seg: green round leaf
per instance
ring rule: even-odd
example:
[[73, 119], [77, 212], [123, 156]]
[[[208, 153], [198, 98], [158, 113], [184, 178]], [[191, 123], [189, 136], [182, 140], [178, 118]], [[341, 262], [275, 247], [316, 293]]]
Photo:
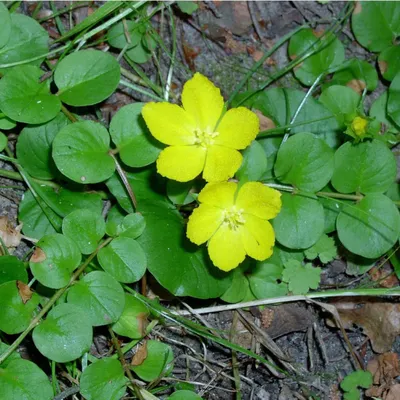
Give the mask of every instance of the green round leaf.
[[[377, 119], [382, 125], [381, 131], [384, 132], [384, 136], [391, 133], [397, 134], [398, 130], [393, 121], [389, 116], [387, 111], [388, 95], [388, 91], [385, 91], [375, 100], [370, 109], [369, 116]], [[397, 144], [396, 140], [393, 144]]]
[[387, 80], [392, 81], [397, 73], [400, 69], [400, 46], [392, 46], [387, 48], [379, 55], [378, 59], [378, 63], [380, 71], [383, 77]]
[[39, 79], [43, 72], [38, 67], [27, 65], [21, 65], [14, 68], [3, 77], [0, 81], [0, 108], [6, 116], [16, 121], [33, 124], [39, 124], [44, 123], [54, 118], [59, 112], [61, 108], [61, 103], [58, 97], [50, 93], [49, 88], [49, 82], [44, 82], [40, 83]]
[[172, 371], [173, 367], [173, 353], [172, 348], [168, 345], [159, 341], [153, 340], [148, 340], [145, 345], [147, 346], [147, 356], [142, 364], [132, 367], [132, 369], [139, 377], [141, 379], [145, 381], [150, 382], [160, 377], [168, 374]]
[[272, 221], [278, 242], [291, 249], [304, 249], [309, 247], [316, 243], [319, 238], [322, 234], [324, 229], [324, 211], [322, 206], [317, 199], [310, 195], [304, 194], [292, 195], [294, 194], [282, 193], [282, 209], [276, 218]]
[[0, 152], [4, 150], [6, 148], [8, 140], [6, 136], [1, 132], [0, 133]]
[[311, 86], [321, 73], [325, 73], [328, 69], [341, 64], [344, 60], [345, 57], [344, 48], [341, 42], [332, 34], [327, 34], [319, 38], [317, 34], [311, 29], [302, 29], [290, 39], [288, 50], [290, 58], [294, 59], [300, 56], [305, 52], [309, 52], [311, 47], [314, 50], [321, 49], [314, 54], [303, 61], [299, 66], [294, 69], [295, 76], [306, 86]]
[[75, 241], [82, 254], [90, 254], [96, 250], [98, 243], [105, 233], [105, 221], [101, 215], [92, 211], [84, 209], [80, 209], [72, 212], [65, 217], [62, 224], [62, 230], [64, 235]]
[[28, 275], [26, 269], [24, 265], [17, 257], [13, 256], [1, 256], [0, 261], [0, 284], [11, 281], [16, 280], [26, 283], [28, 283]]
[[110, 127], [110, 135], [118, 150], [122, 161], [127, 165], [133, 167], [142, 167], [153, 163], [157, 158], [163, 146], [158, 141], [153, 138], [148, 130], [141, 113], [143, 103], [135, 103], [124, 106], [120, 109], [111, 120]]
[[139, 213], [132, 213], [125, 216], [122, 222], [119, 227], [119, 232], [120, 230], [119, 236], [124, 237], [128, 237], [134, 239], [138, 238], [144, 231], [146, 226], [146, 222], [143, 216]]
[[357, 110], [360, 100], [360, 96], [353, 90], [349, 88], [344, 86], [335, 85], [329, 87], [323, 91], [319, 99], [335, 116], [341, 128], [345, 128], [346, 124], [350, 124], [357, 115]]
[[9, 363], [5, 369], [0, 368], [0, 393], [4, 399], [35, 400], [49, 400], [53, 399], [53, 390], [48, 377], [37, 365], [30, 361], [22, 359], [17, 359]]
[[65, 127], [58, 133], [53, 142], [53, 158], [59, 170], [66, 176], [76, 182], [84, 184], [95, 183], [101, 182], [109, 178], [113, 173], [115, 169], [115, 164], [113, 159], [108, 153], [110, 142], [110, 138], [106, 129], [101, 124], [91, 121], [84, 121], [71, 124]]
[[387, 112], [390, 118], [399, 126], [400, 124], [400, 71], [394, 78], [388, 90], [389, 94], [387, 106]]
[[167, 180], [167, 195], [169, 199], [173, 204], [184, 205], [191, 203], [196, 199], [191, 192], [190, 192], [193, 186], [193, 181], [185, 182], [180, 182], [172, 180]]
[[37, 247], [30, 260], [30, 267], [33, 274], [36, 279], [45, 286], [55, 289], [61, 288], [67, 285], [71, 277], [72, 272], [77, 268], [81, 260], [81, 254], [78, 247], [74, 241], [63, 235], [59, 234], [45, 235], [37, 244]]
[[80, 379], [80, 393], [88, 400], [119, 400], [124, 396], [126, 389], [127, 379], [125, 378], [123, 369], [119, 361], [111, 358], [104, 358], [88, 366], [83, 372]]
[[151, 59], [152, 53], [151, 51], [155, 49], [157, 43], [151, 35], [146, 34], [142, 38], [138, 45], [131, 49], [126, 52], [126, 54], [131, 61], [138, 63], [144, 63]]
[[16, 334], [22, 332], [27, 328], [33, 317], [40, 300], [38, 295], [35, 293], [31, 293], [31, 298], [26, 299], [23, 293], [20, 293], [16, 280], [4, 283], [0, 285], [0, 308], [2, 311], [0, 314], [0, 330], [8, 334]]
[[70, 122], [64, 114], [60, 113], [54, 119], [44, 124], [24, 127], [18, 137], [16, 149], [18, 161], [29, 174], [38, 179], [50, 180], [56, 177], [58, 172], [51, 155], [53, 141], [58, 132]]
[[[17, 359], [21, 359], [21, 357], [19, 353], [17, 352], [12, 352], [8, 358], [0, 364], [0, 370], [5, 368], [13, 361]], [[0, 341], [0, 354], [2, 354], [8, 350], [10, 346], [9, 346], [4, 343]], [[1, 375], [2, 371], [1, 373], [0, 371], [0, 377]], [[0, 380], [1, 381], [1, 377]]]
[[122, 208], [117, 205], [114, 205], [110, 210], [107, 215], [106, 226], [106, 234], [111, 237], [115, 237], [119, 235], [120, 231], [120, 225], [123, 221], [123, 220], [126, 215]]
[[68, 302], [79, 306], [85, 310], [86, 315], [92, 326], [96, 326], [107, 325], [118, 320], [124, 309], [125, 297], [124, 292], [121, 286], [115, 279], [105, 272], [99, 271], [94, 271], [86, 275], [71, 288], [68, 293]]
[[8, 130], [13, 129], [16, 125], [15, 121], [12, 120], [5, 116], [1, 117], [0, 118], [0, 129], [4, 130]]
[[230, 286], [221, 297], [221, 301], [222, 300], [229, 303], [237, 303], [243, 301], [246, 295], [249, 290], [249, 282], [245, 274], [246, 271], [249, 267], [248, 262], [244, 262], [242, 265], [232, 271], [233, 278]]
[[261, 144], [257, 141], [253, 141], [250, 146], [243, 151], [243, 160], [240, 168], [236, 173], [237, 178], [242, 181], [257, 181], [261, 179], [267, 169], [267, 158], [265, 154], [264, 150]]
[[[202, 397], [201, 397], [192, 391], [188, 390], [179, 390], [175, 392], [172, 395], [167, 398], [167, 400], [202, 400]], [[185, 3], [181, 3], [179, 4], [183, 4]]]
[[333, 173], [333, 150], [321, 139], [317, 138], [310, 133], [299, 133], [290, 137], [281, 147], [278, 153], [274, 169], [276, 178], [280, 181], [285, 183], [289, 183], [304, 191], [311, 192], [315, 192], [323, 188], [330, 180]]
[[145, 334], [145, 330], [147, 323], [147, 318], [149, 314], [149, 310], [147, 308], [144, 303], [129, 294], [125, 293], [125, 306], [123, 310], [122, 314], [116, 323], [111, 328], [119, 335], [128, 337], [132, 339], [139, 339], [143, 338]]
[[366, 61], [353, 58], [343, 63], [339, 70], [334, 74], [332, 79], [329, 83], [336, 85], [342, 85], [347, 86], [359, 93], [366, 87], [368, 91], [372, 91], [376, 89], [378, 82], [378, 75], [376, 69], [370, 64]]
[[0, 3], [0, 19], [1, 23], [0, 40], [0, 48], [6, 45], [10, 37], [11, 29], [11, 20], [10, 15], [6, 6], [2, 3]]
[[357, 3], [352, 16], [352, 28], [355, 36], [358, 42], [369, 50], [375, 52], [379, 52], [392, 45], [397, 36], [400, 34], [400, 25], [398, 22], [400, 18], [400, 4], [392, 1], [378, 2], [374, 1], [370, 2], [364, 1]]
[[339, 239], [348, 250], [358, 255], [368, 258], [377, 258], [381, 256], [393, 246], [398, 239], [400, 231], [400, 216], [398, 211], [392, 200], [381, 194], [369, 194], [356, 205], [350, 205], [343, 209], [337, 219], [337, 227]]
[[92, 342], [92, 327], [83, 309], [75, 305], [63, 303], [54, 307], [47, 316], [47, 318], [43, 321], [34, 329], [32, 337], [35, 345], [44, 356], [56, 362], [63, 363], [74, 360], [80, 357], [89, 350]]
[[109, 54], [98, 50], [82, 50], [71, 54], [67, 56], [58, 64], [54, 74], [54, 80], [59, 90], [58, 94], [63, 103], [74, 106], [84, 106], [96, 104], [104, 100], [110, 96], [118, 86], [120, 78], [120, 68], [116, 59]]
[[376, 140], [354, 144], [350, 142], [345, 143], [336, 151], [334, 159], [335, 167], [332, 179], [332, 184], [337, 191], [343, 193], [355, 193], [360, 192], [364, 194], [371, 193], [382, 193], [386, 191], [395, 180], [397, 168], [394, 156], [384, 143]]
[[[318, 200], [323, 205], [325, 217], [325, 224], [324, 233], [330, 233], [336, 231], [336, 223], [337, 217], [343, 208], [349, 201], [344, 200], [340, 199], [340, 200], [329, 197], [320, 196]], [[328, 186], [324, 188], [323, 187], [322, 192], [333, 192], [333, 190]]]
[[[22, 14], [17, 13], [13, 13], [10, 15], [11, 19], [11, 31], [7, 44], [0, 49], [0, 64], [6, 64], [13, 63], [37, 57], [43, 54], [43, 57], [30, 63], [38, 66], [42, 63], [48, 50], [48, 42], [49, 38], [46, 30], [42, 28], [38, 22], [31, 18]], [[3, 19], [1, 19], [2, 25], [2, 34], [3, 32]], [[1, 73], [5, 70], [0, 68]], [[4, 24], [8, 24], [6, 20]]]
[[[110, 46], [120, 49], [124, 49], [126, 45], [128, 50], [138, 45], [141, 39], [142, 35], [138, 28], [138, 24], [133, 21], [127, 20], [124, 22], [119, 22], [111, 27], [108, 32], [107, 36], [107, 40]], [[127, 37], [127, 33], [129, 33], [130, 40], [128, 44]]]
[[146, 255], [138, 242], [128, 237], [118, 237], [109, 244], [101, 249], [98, 254], [98, 260], [102, 268], [117, 280], [117, 281], [125, 283], [130, 283], [138, 281], [144, 274], [146, 270]]

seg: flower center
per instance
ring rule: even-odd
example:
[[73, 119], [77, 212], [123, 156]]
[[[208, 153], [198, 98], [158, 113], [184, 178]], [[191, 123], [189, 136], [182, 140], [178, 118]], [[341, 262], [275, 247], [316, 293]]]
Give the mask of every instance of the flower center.
[[220, 134], [217, 132], [213, 132], [203, 131], [199, 129], [195, 129], [194, 131], [195, 137], [195, 144], [196, 144], [205, 148], [214, 144], [214, 138], [218, 136]]
[[245, 219], [243, 215], [243, 209], [237, 210], [236, 207], [232, 207], [232, 208], [228, 210], [224, 210], [223, 220], [223, 224], [228, 225], [228, 227], [232, 230], [236, 230], [242, 225], [245, 223]]

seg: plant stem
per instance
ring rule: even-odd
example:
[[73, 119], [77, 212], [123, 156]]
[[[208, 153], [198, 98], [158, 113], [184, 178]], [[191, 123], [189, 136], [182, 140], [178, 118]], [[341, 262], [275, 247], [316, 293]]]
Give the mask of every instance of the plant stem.
[[119, 83], [122, 85], [127, 87], [138, 92], [147, 96], [150, 98], [151, 98], [158, 101], [164, 101], [164, 99], [156, 95], [141, 88], [136, 85], [121, 79]]
[[77, 279], [84, 270], [95, 257], [100, 250], [110, 242], [111, 242], [112, 238], [108, 238], [101, 244], [97, 248], [81, 265], [75, 272], [72, 276], [68, 284], [63, 288], [59, 289], [45, 305], [37, 315], [37, 316], [33, 318], [28, 327], [20, 335], [0, 357], [0, 365], [13, 353], [22, 342], [25, 337], [40, 323], [40, 321], [57, 301]]
[[78, 122], [78, 119], [66, 108], [64, 104], [61, 104], [61, 110], [68, 119], [73, 123]]

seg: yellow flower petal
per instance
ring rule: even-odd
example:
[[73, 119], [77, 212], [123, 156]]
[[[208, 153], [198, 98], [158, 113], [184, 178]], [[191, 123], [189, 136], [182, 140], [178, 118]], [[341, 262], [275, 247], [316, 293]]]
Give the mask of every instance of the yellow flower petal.
[[209, 242], [208, 247], [209, 255], [214, 265], [224, 271], [229, 271], [237, 267], [245, 258], [246, 254], [242, 240], [240, 229], [232, 230], [226, 225], [222, 225], [212, 237]]
[[268, 258], [272, 255], [275, 242], [275, 236], [274, 231], [270, 223], [267, 221], [251, 215], [246, 215], [246, 221], [241, 231], [243, 243], [246, 253], [251, 257], [257, 260], [264, 260]]
[[197, 146], [171, 146], [163, 150], [160, 154], [157, 160], [157, 172], [170, 179], [182, 182], [187, 182], [197, 177], [203, 169], [206, 157], [206, 151], [204, 148]]
[[242, 209], [244, 213], [253, 215], [263, 219], [273, 219], [280, 211], [282, 203], [281, 202], [281, 193], [258, 182], [247, 182], [239, 190], [236, 200], [236, 204], [237, 208]]
[[189, 145], [195, 143], [195, 135], [196, 123], [193, 117], [182, 108], [177, 105], [164, 102], [158, 103], [150, 102], [145, 104], [142, 110], [142, 115], [150, 132], [156, 139], [165, 144], [170, 145]]
[[183, 88], [182, 97], [182, 103], [184, 108], [195, 120], [199, 129], [206, 131], [213, 131], [221, 115], [223, 109], [224, 101], [219, 89], [213, 85], [214, 84], [204, 76], [199, 73], [196, 73], [193, 78], [186, 82]]
[[225, 146], [236, 149], [244, 149], [254, 140], [259, 132], [259, 119], [255, 113], [243, 107], [239, 107], [230, 110], [226, 112], [216, 130], [219, 134], [215, 139], [215, 144], [219, 144]]
[[203, 188], [198, 197], [198, 201], [204, 204], [225, 209], [234, 206], [234, 199], [235, 193], [237, 189], [237, 184], [233, 182], [222, 182], [220, 183], [209, 183]]
[[205, 167], [203, 173], [203, 178], [208, 182], [215, 182], [224, 181], [230, 178], [232, 178], [241, 165], [243, 157], [238, 151], [231, 148], [220, 146], [213, 145], [213, 146], [208, 147], [206, 160]]
[[194, 244], [200, 245], [210, 239], [220, 226], [223, 221], [223, 210], [219, 208], [205, 204], [201, 204], [198, 208], [195, 209], [189, 218], [187, 229], [187, 236]]

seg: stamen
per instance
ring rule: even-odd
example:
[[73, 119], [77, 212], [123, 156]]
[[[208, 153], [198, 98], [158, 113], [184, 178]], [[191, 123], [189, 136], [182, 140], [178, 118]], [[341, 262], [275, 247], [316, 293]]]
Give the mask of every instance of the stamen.
[[244, 217], [243, 214], [243, 209], [237, 210], [235, 206], [230, 209], [224, 211], [224, 218], [223, 223], [228, 226], [231, 230], [236, 230], [242, 225], [246, 222]]
[[196, 144], [206, 148], [214, 144], [214, 138], [218, 136], [220, 134], [217, 132], [212, 132], [202, 131], [198, 129], [197, 128], [194, 132], [195, 136], [196, 136], [195, 143]]

